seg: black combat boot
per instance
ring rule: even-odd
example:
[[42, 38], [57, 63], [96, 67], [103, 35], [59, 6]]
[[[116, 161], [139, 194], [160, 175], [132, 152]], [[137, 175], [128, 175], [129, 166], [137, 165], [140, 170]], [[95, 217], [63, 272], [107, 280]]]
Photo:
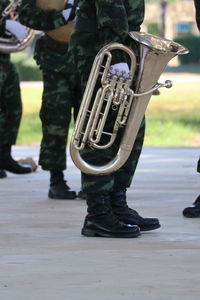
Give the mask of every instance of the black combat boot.
[[200, 216], [200, 194], [195, 201], [192, 206], [188, 207], [187, 207], [183, 210], [183, 214], [185, 217], [192, 218], [199, 218]]
[[84, 193], [82, 189], [80, 189], [77, 195], [77, 197], [81, 199], [86, 200], [86, 196], [87, 198], [85, 191]]
[[144, 218], [139, 215], [136, 211], [128, 207], [126, 200], [126, 189], [120, 189], [122, 190], [110, 192], [111, 201], [111, 205], [113, 212], [117, 217], [119, 220], [127, 224], [138, 225], [141, 231], [146, 231], [156, 229], [160, 227], [159, 220], [156, 218]]
[[134, 238], [140, 236], [140, 231], [138, 226], [134, 226], [125, 224], [119, 221], [116, 216], [112, 212], [110, 205], [110, 198], [108, 194], [99, 194], [93, 193], [95, 194], [87, 194], [88, 213], [85, 219], [81, 234], [92, 237], [97, 236], [102, 237], [125, 238]]
[[0, 148], [1, 148], [0, 153], [1, 153], [0, 168], [1, 168], [12, 173], [19, 174], [24, 174], [31, 173], [32, 171], [32, 167], [29, 165], [24, 165], [19, 163], [12, 158], [11, 153], [11, 145], [1, 145]]
[[0, 169], [0, 179], [7, 177], [7, 175], [5, 171], [6, 170]]
[[64, 179], [64, 175], [62, 171], [50, 171], [50, 186], [49, 190], [48, 197], [54, 199], [59, 199], [66, 200], [75, 199], [76, 197], [76, 193], [73, 189], [72, 191], [68, 185], [67, 185], [65, 180]]

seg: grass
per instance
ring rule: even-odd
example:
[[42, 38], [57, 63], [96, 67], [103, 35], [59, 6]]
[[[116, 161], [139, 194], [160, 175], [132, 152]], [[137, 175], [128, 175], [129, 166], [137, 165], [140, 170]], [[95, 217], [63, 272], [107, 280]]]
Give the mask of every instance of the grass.
[[173, 66], [175, 67], [171, 66], [167, 66], [165, 69], [165, 73], [175, 73], [190, 74], [188, 73], [193, 74], [198, 74], [196, 75], [200, 74], [200, 65], [198, 64], [189, 64], [187, 65], [183, 65]]
[[17, 143], [20, 144], [27, 144], [31, 145], [38, 144], [41, 139], [41, 125], [39, 117], [39, 110], [41, 105], [42, 87], [22, 87], [21, 91], [23, 103], [23, 115], [19, 132]]
[[196, 82], [178, 82], [170, 89], [161, 89], [161, 95], [152, 97], [146, 113], [147, 125], [145, 144], [155, 146], [200, 146], [200, 107], [199, 84]]
[[[145, 145], [152, 146], [200, 146], [200, 109], [199, 82], [181, 82], [177, 81], [171, 89], [161, 89], [161, 94], [158, 96], [152, 96], [146, 112], [146, 128]], [[41, 137], [41, 124], [38, 116], [41, 102], [42, 87], [22, 87], [22, 95], [24, 111], [18, 138], [18, 144], [31, 144], [29, 145], [39, 144]], [[166, 75], [170, 80], [170, 74], [165, 74]]]

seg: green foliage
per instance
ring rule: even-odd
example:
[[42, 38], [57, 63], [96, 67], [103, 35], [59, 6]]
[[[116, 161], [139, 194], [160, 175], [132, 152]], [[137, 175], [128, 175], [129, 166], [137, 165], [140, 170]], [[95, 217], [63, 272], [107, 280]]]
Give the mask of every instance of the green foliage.
[[[162, 146], [200, 146], [200, 116], [199, 112], [200, 108], [199, 93], [199, 82], [192, 80], [192, 75], [190, 75], [190, 80], [188, 85], [187, 82], [188, 75], [184, 76], [180, 75], [178, 83], [174, 78], [174, 85], [170, 90], [166, 89], [161, 89], [161, 95], [152, 97], [146, 113], [147, 127], [146, 125], [145, 145]], [[172, 77], [172, 74], [168, 74], [168, 78]]]
[[35, 62], [34, 59], [25, 52], [20, 52], [18, 53], [12, 54], [11, 59], [12, 61], [15, 65], [19, 74], [21, 82], [22, 81], [37, 81], [42, 80], [42, 76], [41, 72]]
[[42, 135], [41, 130], [41, 126], [39, 118], [39, 115], [35, 113], [31, 114], [24, 114], [23, 117], [21, 124], [19, 133], [18, 142], [20, 144], [27, 144], [31, 145], [38, 144], [41, 139]]
[[194, 74], [200, 74], [200, 66], [197, 64], [193, 64], [181, 65], [181, 64], [177, 66], [167, 66], [165, 69], [165, 73], [189, 73], [187, 74], [191, 73], [191, 75]]
[[200, 46], [200, 38], [199, 36], [191, 35], [186, 35], [188, 36], [178, 37], [174, 41], [180, 44], [181, 44], [189, 49], [190, 53], [186, 55], [179, 55], [179, 59], [181, 64], [198, 63], [200, 63], [200, 50], [199, 52]]
[[145, 140], [145, 145], [148, 146], [192, 146], [196, 146], [200, 144], [200, 137], [199, 131], [200, 119], [195, 122], [191, 119], [191, 120], [188, 119], [166, 120], [158, 118], [159, 119], [154, 119], [147, 116], [147, 122]]
[[155, 35], [159, 35], [159, 31], [158, 24], [154, 23], [150, 23], [147, 25], [148, 33]]

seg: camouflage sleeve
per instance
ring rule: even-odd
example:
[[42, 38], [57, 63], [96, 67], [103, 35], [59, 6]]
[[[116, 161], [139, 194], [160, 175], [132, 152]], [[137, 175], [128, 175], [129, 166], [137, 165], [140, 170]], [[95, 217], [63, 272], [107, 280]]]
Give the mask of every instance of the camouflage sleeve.
[[128, 17], [129, 31], [139, 31], [140, 29], [141, 24], [142, 24], [144, 19], [145, 5], [144, 0], [128, 0], [124, 3], [126, 3], [126, 9]]
[[197, 164], [197, 172], [199, 172], [200, 174], [200, 156]]
[[198, 0], [194, 0], [195, 4], [196, 12], [196, 20], [199, 31], [200, 29], [200, 1]]
[[0, 35], [3, 35], [5, 31], [5, 21], [1, 20], [0, 23]]
[[101, 34], [101, 38], [106, 41], [108, 41], [108, 36], [110, 40], [111, 41], [117, 41], [122, 42], [127, 35], [128, 33], [128, 21], [125, 7], [123, 3], [123, 0], [96, 0], [96, 8], [98, 24]]
[[7, 0], [1, 0], [0, 3], [0, 15], [4, 9], [5, 9], [8, 4], [9, 6], [9, 1]]
[[3, 11], [9, 3], [9, 1], [7, 0], [1, 0], [0, 5], [0, 34], [4, 34], [5, 30], [5, 19], [3, 19], [2, 20], [1, 15]]
[[46, 31], [50, 30], [55, 29], [64, 25], [68, 23], [67, 22], [62, 15], [60, 11], [52, 9], [50, 10], [43, 10], [37, 7], [36, 5], [36, 1], [34, 0], [22, 0], [22, 2], [19, 11], [19, 21], [24, 25], [28, 27], [32, 28], [36, 30]]

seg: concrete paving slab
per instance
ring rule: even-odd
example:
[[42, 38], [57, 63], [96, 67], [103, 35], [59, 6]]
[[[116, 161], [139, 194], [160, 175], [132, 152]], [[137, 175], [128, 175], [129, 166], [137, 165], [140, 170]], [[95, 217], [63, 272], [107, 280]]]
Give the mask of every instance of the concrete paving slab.
[[[182, 209], [191, 204], [200, 191], [200, 177], [196, 172], [196, 163], [200, 152], [198, 148], [160, 148], [144, 147], [133, 184], [128, 193], [129, 205], [139, 211], [143, 216], [158, 216], [163, 227], [154, 231], [144, 233], [137, 239], [121, 239], [89, 238], [81, 236], [80, 232], [86, 211], [85, 201], [80, 199], [64, 201], [60, 200], [49, 200], [47, 196], [49, 175], [40, 169], [35, 173], [27, 175], [16, 175], [9, 173], [7, 178], [0, 181], [0, 300], [102, 300], [166, 300], [170, 299], [196, 300], [200, 298], [200, 219], [187, 219], [182, 216]], [[69, 160], [66, 175], [69, 185], [77, 190], [80, 188], [80, 173]], [[15, 158], [21, 158], [31, 156], [38, 160], [39, 147], [25, 147], [15, 146], [13, 153]]]

